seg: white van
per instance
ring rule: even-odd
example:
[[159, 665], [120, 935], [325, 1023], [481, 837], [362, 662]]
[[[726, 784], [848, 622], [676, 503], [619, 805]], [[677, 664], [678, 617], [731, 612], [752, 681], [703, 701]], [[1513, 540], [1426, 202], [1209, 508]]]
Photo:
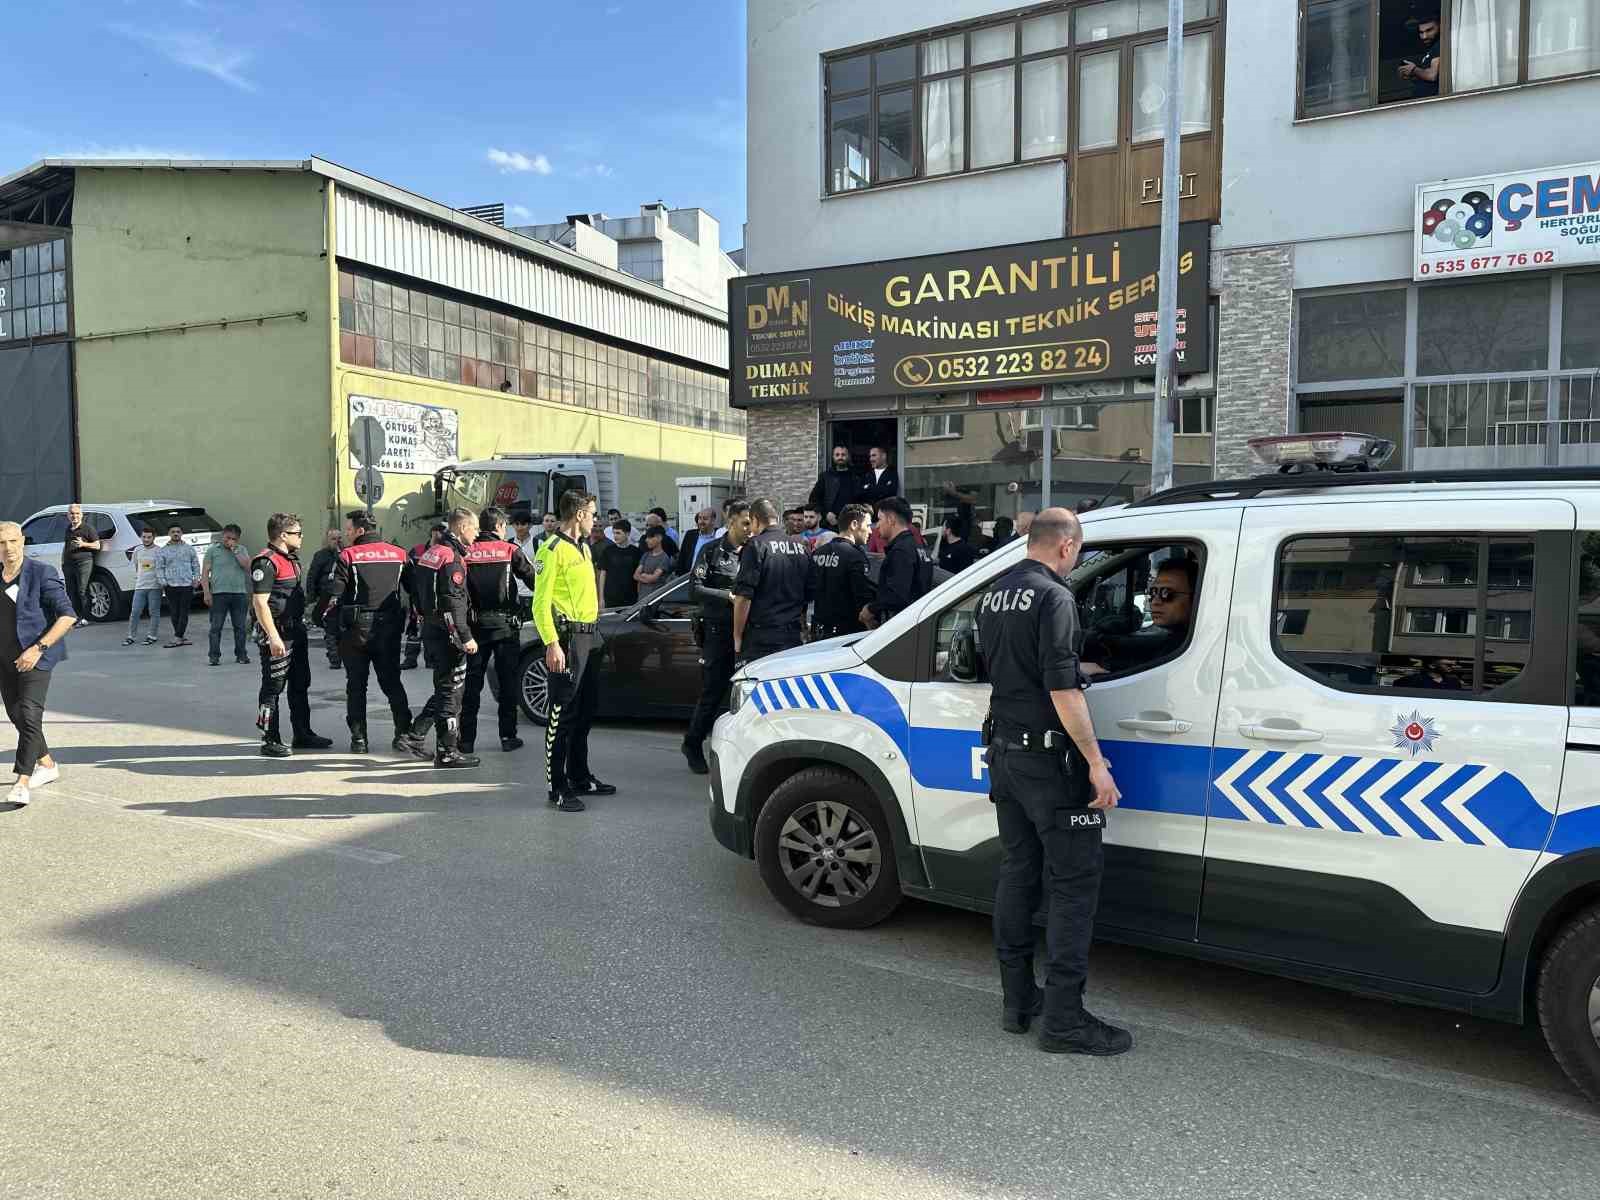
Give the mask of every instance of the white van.
[[[1082, 659], [1107, 668], [1086, 694], [1123, 799], [1108, 821], [1098, 935], [1518, 1023], [1536, 1010], [1555, 1056], [1591, 1100], [1600, 1094], [1600, 470], [1557, 469], [1481, 472], [1279, 474], [1172, 489], [1135, 504], [1085, 515], [1085, 551], [1070, 578], [1086, 631]], [[1000, 854], [979, 732], [989, 701], [972, 624], [976, 600], [1025, 551], [1020, 541], [949, 580], [879, 630], [777, 654], [745, 668], [709, 743], [712, 828], [723, 845], [755, 860], [777, 900], [818, 924], [857, 928], [884, 919], [905, 895], [989, 911]], [[1185, 562], [1197, 579], [1187, 626], [1151, 631], [1143, 594], [1159, 566]], [[1279, 455], [1327, 449], [1320, 439], [1277, 440]]]

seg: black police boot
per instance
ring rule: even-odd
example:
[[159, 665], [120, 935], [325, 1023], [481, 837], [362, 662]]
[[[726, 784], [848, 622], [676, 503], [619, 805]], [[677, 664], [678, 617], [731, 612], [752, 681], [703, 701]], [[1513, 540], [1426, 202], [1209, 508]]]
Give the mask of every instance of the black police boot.
[[420, 759], [426, 759], [430, 757], [426, 745], [426, 736], [423, 732], [416, 730], [397, 732], [391, 747], [397, 752], [410, 755]]
[[1019, 1034], [1027, 1032], [1033, 1019], [1043, 1010], [1043, 991], [1036, 984], [1031, 963], [1001, 968], [1001, 975], [1003, 998], [1001, 1026], [1005, 1031]]
[[296, 749], [304, 749], [313, 750], [330, 748], [333, 744], [333, 740], [319, 735], [312, 731], [294, 734], [291, 745]]
[[698, 775], [707, 775], [709, 771], [709, 766], [704, 756], [701, 744], [687, 739], [680, 746], [691, 772]]
[[433, 767], [440, 769], [459, 769], [474, 768], [480, 765], [480, 760], [477, 756], [466, 753], [456, 747], [441, 747], [436, 752], [433, 758]]
[[569, 790], [576, 796], [608, 796], [617, 794], [616, 786], [605, 783], [592, 776], [586, 782], [572, 784]]
[[363, 725], [352, 727], [350, 749], [352, 753], [364, 754], [369, 752], [369, 745], [366, 727]]
[[1081, 1009], [1077, 1023], [1058, 1032], [1041, 1029], [1038, 1041], [1039, 1048], [1048, 1053], [1076, 1053], [1094, 1056], [1115, 1056], [1126, 1052], [1133, 1047], [1132, 1033], [1101, 1020]]
[[580, 812], [585, 810], [586, 806], [580, 798], [570, 790], [564, 789], [556, 791], [550, 791], [548, 803], [559, 811], [570, 812]]
[[500, 742], [501, 748], [503, 752], [512, 752], [522, 748], [525, 744], [524, 740], [517, 736], [513, 736], [507, 737], [501, 737]]
[[259, 752], [261, 756], [276, 758], [286, 758], [292, 755], [291, 748], [280, 741], [268, 738], [262, 742]]

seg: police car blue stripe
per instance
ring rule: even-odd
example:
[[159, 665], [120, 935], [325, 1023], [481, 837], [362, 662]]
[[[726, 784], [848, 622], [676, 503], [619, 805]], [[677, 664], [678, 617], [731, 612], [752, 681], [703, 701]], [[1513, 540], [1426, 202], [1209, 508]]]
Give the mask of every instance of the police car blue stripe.
[[770, 710], [765, 700], [761, 686], [758, 685], [751, 690], [750, 698], [751, 702], [762, 716], [768, 715]]
[[795, 679], [788, 679], [783, 681], [791, 698], [797, 708], [812, 708], [811, 702], [804, 694]]

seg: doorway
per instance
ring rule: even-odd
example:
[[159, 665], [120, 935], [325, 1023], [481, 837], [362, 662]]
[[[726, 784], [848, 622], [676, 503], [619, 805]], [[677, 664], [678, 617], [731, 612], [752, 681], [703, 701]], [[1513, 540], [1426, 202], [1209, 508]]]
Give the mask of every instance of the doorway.
[[898, 446], [898, 418], [893, 417], [863, 419], [833, 420], [830, 424], [828, 443], [822, 449], [824, 466], [831, 465], [832, 450], [835, 445], [844, 445], [850, 452], [852, 469], [859, 474], [869, 470], [869, 450], [875, 446], [881, 447], [887, 452], [890, 466], [898, 470], [897, 456]]

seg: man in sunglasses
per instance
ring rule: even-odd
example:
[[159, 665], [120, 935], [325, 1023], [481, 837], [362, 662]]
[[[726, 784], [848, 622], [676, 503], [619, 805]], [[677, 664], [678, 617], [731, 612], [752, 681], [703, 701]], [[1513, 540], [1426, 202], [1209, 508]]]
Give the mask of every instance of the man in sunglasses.
[[1082, 670], [1088, 677], [1134, 670], [1164, 658], [1180, 649], [1187, 639], [1198, 575], [1198, 564], [1190, 557], [1173, 557], [1160, 564], [1146, 591], [1151, 621], [1149, 626], [1127, 635], [1091, 635], [1084, 653], [1093, 655], [1096, 661], [1084, 661]]
[[[308, 692], [310, 676], [306, 630], [304, 575], [298, 558], [303, 536], [302, 522], [296, 514], [272, 513], [267, 522], [268, 546], [251, 562], [251, 593], [262, 672], [257, 721], [263, 740], [259, 753], [268, 757], [289, 757], [292, 749], [325, 749], [333, 743], [311, 730]], [[280, 727], [279, 698], [287, 690], [293, 735], [291, 746], [283, 743]]]

